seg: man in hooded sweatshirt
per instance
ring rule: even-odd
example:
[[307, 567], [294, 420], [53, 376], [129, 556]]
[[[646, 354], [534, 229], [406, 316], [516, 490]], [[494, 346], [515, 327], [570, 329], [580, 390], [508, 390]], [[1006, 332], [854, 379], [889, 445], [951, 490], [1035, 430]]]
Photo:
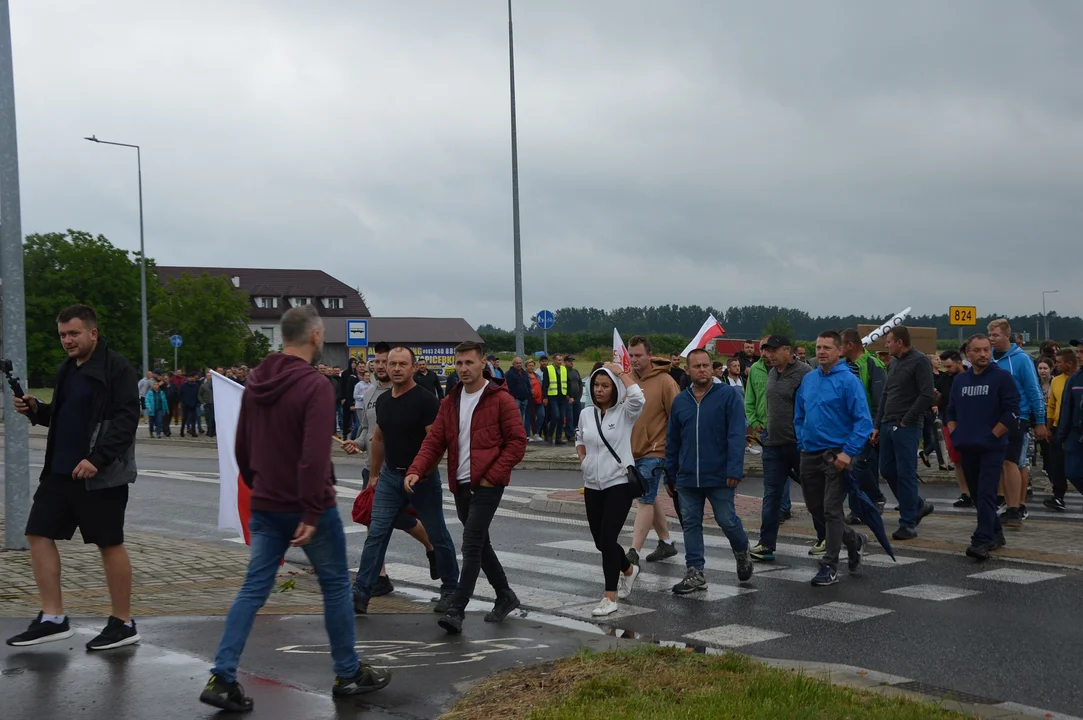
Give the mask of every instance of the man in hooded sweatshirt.
[[629, 340], [628, 351], [633, 377], [645, 395], [644, 408], [633, 428], [632, 437], [632, 451], [636, 468], [649, 484], [650, 492], [638, 499], [634, 527], [632, 547], [627, 554], [629, 562], [638, 566], [641, 551], [651, 528], [654, 528], [659, 538], [658, 546], [645, 558], [649, 562], [659, 561], [677, 555], [677, 548], [669, 536], [668, 523], [664, 510], [656, 502], [660, 478], [666, 455], [666, 433], [673, 401], [680, 391], [669, 372], [671, 364], [667, 358], [653, 358], [651, 343], [646, 337], [636, 335]]
[[355, 628], [344, 532], [336, 501], [335, 480], [329, 449], [336, 398], [331, 385], [312, 365], [322, 353], [325, 327], [314, 305], [289, 309], [282, 317], [283, 352], [270, 354], [250, 375], [243, 395], [236, 436], [236, 459], [242, 481], [251, 489], [251, 557], [245, 581], [229, 611], [210, 679], [199, 698], [202, 702], [230, 712], [250, 711], [254, 704], [237, 681], [239, 659], [258, 612], [271, 593], [281, 561], [289, 547], [302, 547], [315, 570], [324, 599], [324, 618], [335, 675], [332, 693], [335, 697], [353, 696], [381, 689], [391, 680], [387, 671], [360, 663], [355, 647]]

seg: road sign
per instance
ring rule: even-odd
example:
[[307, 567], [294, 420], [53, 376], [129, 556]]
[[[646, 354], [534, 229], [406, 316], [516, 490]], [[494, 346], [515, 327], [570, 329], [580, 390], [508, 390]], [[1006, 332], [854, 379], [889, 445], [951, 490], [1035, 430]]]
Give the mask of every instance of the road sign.
[[555, 323], [555, 316], [550, 310], [542, 310], [537, 314], [536, 321], [539, 328], [545, 330], [551, 329]]
[[180, 348], [183, 344], [182, 336], [174, 334], [176, 335], [171, 336], [170, 341], [171, 345], [175, 348]]
[[347, 326], [346, 343], [347, 347], [368, 347], [367, 319], [353, 319], [346, 321]]
[[973, 326], [977, 324], [977, 315], [975, 306], [951, 306], [949, 309], [949, 321], [952, 326]]

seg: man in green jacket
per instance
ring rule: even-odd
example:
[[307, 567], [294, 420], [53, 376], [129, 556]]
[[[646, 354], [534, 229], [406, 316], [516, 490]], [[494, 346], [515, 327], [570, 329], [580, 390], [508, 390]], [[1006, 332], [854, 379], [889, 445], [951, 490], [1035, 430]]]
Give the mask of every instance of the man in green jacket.
[[[770, 361], [767, 354], [761, 354], [761, 358], [750, 366], [744, 396], [748, 438], [755, 443], [761, 443], [766, 426], [767, 412], [766, 390]], [[791, 518], [790, 482], [788, 479], [783, 490], [781, 505], [781, 519], [786, 520]], [[759, 454], [761, 449], [754, 444], [750, 448], [750, 453]], [[760, 349], [766, 340], [766, 336], [760, 342]]]

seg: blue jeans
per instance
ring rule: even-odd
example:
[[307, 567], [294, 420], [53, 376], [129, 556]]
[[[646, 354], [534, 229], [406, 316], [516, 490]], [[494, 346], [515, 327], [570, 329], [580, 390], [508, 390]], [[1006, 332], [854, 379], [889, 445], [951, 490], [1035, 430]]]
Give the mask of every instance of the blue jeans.
[[441, 577], [441, 594], [452, 593], [458, 587], [459, 570], [454, 545], [445, 523], [442, 504], [442, 485], [439, 471], [435, 470], [414, 486], [414, 493], [408, 496], [403, 487], [405, 472], [390, 469], [385, 466], [380, 473], [373, 500], [372, 517], [353, 588], [354, 599], [366, 604], [370, 600], [372, 588], [385, 561], [386, 552], [397, 519], [408, 503], [414, 507], [435, 549], [437, 567]]
[[577, 398], [574, 400], [568, 401], [566, 415], [567, 428], [571, 439], [575, 439], [578, 425], [578, 420], [582, 410], [582, 402]]
[[972, 544], [994, 545], [997, 537], [1002, 531], [1000, 520], [997, 514], [997, 491], [1005, 458], [1005, 446], [994, 449], [969, 449], [960, 450], [963, 473], [972, 499], [977, 510], [977, 526], [972, 538]]
[[764, 494], [761, 515], [761, 524], [759, 544], [773, 550], [776, 546], [781, 512], [785, 509], [784, 504], [788, 505], [788, 491], [791, 471], [800, 472], [800, 453], [796, 444], [791, 445], [764, 446], [762, 452], [764, 483]]
[[923, 431], [918, 427], [901, 427], [894, 423], [883, 423], [880, 428], [879, 442], [880, 452], [880, 473], [885, 477], [892, 492], [898, 500], [900, 508], [900, 526], [914, 529], [917, 523], [919, 510], [925, 501], [919, 495], [917, 465], [918, 445]]
[[530, 400], [517, 400], [516, 401], [524, 426], [528, 438], [532, 435], [530, 411]]
[[[879, 502], [887, 500], [880, 489], [879, 480], [880, 473], [879, 462], [879, 448], [868, 443], [863, 451], [853, 460], [853, 471], [859, 487], [873, 502]], [[856, 496], [849, 493], [848, 500], [849, 510], [854, 511], [857, 506]]]
[[644, 457], [634, 461], [635, 467], [647, 482], [649, 487], [648, 493], [641, 497], [637, 498], [638, 503], [653, 505], [656, 501], [657, 496], [660, 484], [661, 470], [665, 464], [665, 458]]
[[566, 397], [556, 396], [551, 396], [547, 398], [548, 402], [547, 410], [548, 422], [548, 431], [550, 440], [556, 441], [560, 439], [561, 434], [565, 432], [564, 424], [567, 407], [567, 401]]
[[162, 435], [165, 416], [164, 412], [158, 412], [153, 414], [148, 414], [148, 427], [151, 435]]
[[[788, 474], [782, 490], [780, 510], [784, 513], [790, 513], [792, 508], [790, 494], [791, 480], [796, 480], [799, 476], [799, 463], [793, 467], [792, 473]], [[761, 432], [760, 437], [760, 442], [761, 448], [765, 451], [767, 446], [763, 443], [768, 439], [768, 433], [765, 427]]]
[[532, 403], [534, 419], [534, 431], [533, 435], [540, 435], [546, 432], [545, 424], [546, 422], [546, 409], [544, 405], [539, 404], [533, 405]]
[[[239, 660], [259, 609], [264, 605], [274, 586], [280, 564], [301, 521], [301, 513], [275, 513], [252, 511], [249, 526], [251, 537], [251, 555], [245, 581], [227, 615], [225, 627], [211, 672], [227, 683], [235, 682]], [[345, 536], [337, 506], [326, 510], [320, 518], [315, 535], [302, 549], [315, 569], [323, 597], [325, 627], [329, 640], [335, 675], [352, 678], [359, 670], [359, 659], [355, 649], [355, 620], [351, 600]]]
[[749, 546], [748, 539], [740, 519], [735, 512], [734, 497], [734, 488], [723, 487], [697, 488], [677, 486], [683, 520], [683, 529], [686, 552], [686, 566], [703, 571], [705, 564], [702, 522], [705, 501], [711, 502], [716, 521], [727, 537], [732, 549], [736, 552], [747, 550]]

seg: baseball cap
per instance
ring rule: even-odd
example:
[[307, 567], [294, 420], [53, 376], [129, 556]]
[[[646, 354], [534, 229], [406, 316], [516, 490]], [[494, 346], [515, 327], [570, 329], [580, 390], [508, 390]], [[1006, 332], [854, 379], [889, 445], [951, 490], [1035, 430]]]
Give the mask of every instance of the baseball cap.
[[1073, 347], [1079, 346], [1081, 342], [1077, 339], [1073, 339], [1069, 341], [1069, 345]]
[[790, 346], [791, 344], [790, 339], [784, 335], [776, 334], [768, 337], [761, 345], [761, 347], [771, 349], [776, 349], [783, 346]]
[[487, 356], [487, 360], [491, 361], [493, 360], [497, 360], [498, 358], [495, 354], [491, 354]]
[[575, 361], [575, 357], [571, 355], [568, 355], [564, 357], [565, 361]]

